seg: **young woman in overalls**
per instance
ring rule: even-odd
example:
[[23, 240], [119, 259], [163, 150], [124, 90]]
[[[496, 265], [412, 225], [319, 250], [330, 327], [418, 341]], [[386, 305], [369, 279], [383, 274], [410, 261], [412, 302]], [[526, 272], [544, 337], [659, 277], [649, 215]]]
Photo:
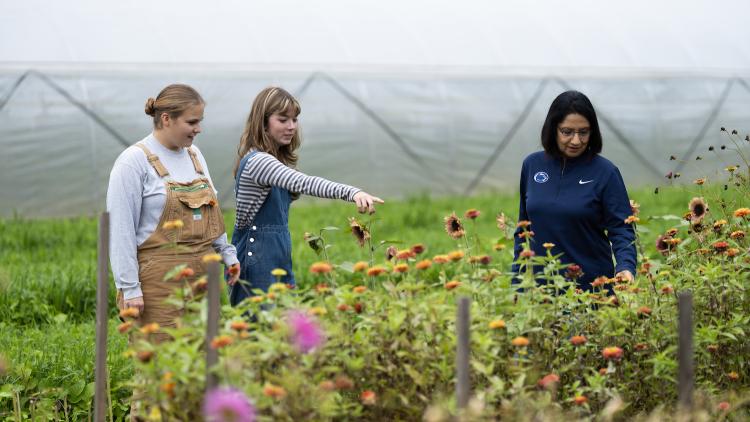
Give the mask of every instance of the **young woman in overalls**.
[[[166, 273], [178, 265], [185, 264], [196, 273], [188, 278], [190, 282], [205, 272], [202, 257], [218, 252], [227, 266], [239, 266], [235, 248], [227, 240], [223, 218], [205, 160], [198, 148], [192, 145], [195, 138], [201, 131], [201, 123], [205, 104], [199, 93], [189, 86], [176, 84], [165, 87], [155, 99], [149, 97], [145, 107], [146, 114], [153, 117], [154, 131], [119, 155], [111, 172], [107, 194], [107, 209], [110, 213], [111, 263], [118, 294], [118, 308], [132, 307], [139, 309], [138, 323], [143, 324], [155, 322], [162, 328], [175, 326], [182, 310], [164, 302], [183, 281], [177, 280], [164, 280]], [[158, 342], [170, 338], [160, 331], [152, 338]], [[228, 281], [232, 283], [238, 278], [239, 268], [231, 272], [238, 273]]]
[[258, 289], [265, 291], [277, 280], [270, 272], [278, 267], [288, 273], [280, 280], [287, 284], [295, 285], [291, 256], [291, 240], [288, 224], [290, 202], [301, 193], [323, 198], [340, 199], [356, 203], [359, 212], [375, 212], [375, 203], [384, 203], [381, 199], [354, 187], [301, 173], [294, 169], [298, 158], [296, 152], [300, 145], [297, 119], [301, 109], [297, 100], [282, 88], [270, 87], [261, 91], [253, 102], [238, 149], [238, 156], [235, 168], [236, 185], [235, 189], [237, 210], [232, 242], [236, 247], [241, 264], [240, 282], [233, 285], [230, 294], [230, 302], [234, 307], [247, 297], [255, 295], [251, 290]]

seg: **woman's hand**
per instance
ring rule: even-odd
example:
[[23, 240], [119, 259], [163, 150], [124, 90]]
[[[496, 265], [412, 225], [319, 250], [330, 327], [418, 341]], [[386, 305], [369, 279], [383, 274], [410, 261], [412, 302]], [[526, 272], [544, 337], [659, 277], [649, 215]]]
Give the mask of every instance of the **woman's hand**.
[[363, 191], [360, 191], [354, 195], [354, 201], [356, 204], [359, 212], [362, 213], [369, 212], [367, 213], [371, 214], [375, 213], [375, 203], [383, 204], [385, 202], [383, 200], [377, 197], [371, 195]]
[[143, 296], [139, 297], [128, 299], [124, 301], [124, 307], [127, 308], [135, 308], [139, 311], [139, 315], [142, 315], [144, 310], [144, 305]]
[[625, 270], [618, 272], [615, 276], [616, 279], [620, 279], [627, 282], [631, 282], [635, 279], [634, 278], [633, 274], [628, 270]]
[[227, 282], [228, 285], [233, 286], [239, 279], [241, 270], [240, 265], [239, 263], [234, 263], [236, 264], [231, 265], [227, 270], [228, 275]]

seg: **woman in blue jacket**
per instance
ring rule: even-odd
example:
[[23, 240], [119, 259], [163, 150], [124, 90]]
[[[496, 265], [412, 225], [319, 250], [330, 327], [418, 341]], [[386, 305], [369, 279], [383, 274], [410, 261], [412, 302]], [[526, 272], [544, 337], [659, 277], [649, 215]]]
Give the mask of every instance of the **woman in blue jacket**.
[[[555, 244], [551, 249], [553, 255], [560, 254], [561, 263], [580, 265], [583, 275], [577, 278], [578, 287], [590, 291], [592, 281], [599, 276], [612, 277], [616, 275], [632, 282], [636, 264], [635, 234], [633, 226], [623, 221], [632, 214], [629, 199], [621, 174], [615, 165], [600, 155], [602, 148], [602, 137], [593, 105], [585, 95], [576, 91], [568, 91], [561, 94], [552, 102], [541, 133], [543, 151], [532, 153], [523, 162], [520, 181], [519, 219], [532, 222], [528, 229], [534, 233], [529, 244], [537, 257], [546, 255], [545, 243]], [[516, 232], [514, 254], [516, 263], [525, 245], [525, 239], [518, 236], [523, 230], [519, 228]], [[512, 267], [515, 272], [520, 271], [517, 263]]]

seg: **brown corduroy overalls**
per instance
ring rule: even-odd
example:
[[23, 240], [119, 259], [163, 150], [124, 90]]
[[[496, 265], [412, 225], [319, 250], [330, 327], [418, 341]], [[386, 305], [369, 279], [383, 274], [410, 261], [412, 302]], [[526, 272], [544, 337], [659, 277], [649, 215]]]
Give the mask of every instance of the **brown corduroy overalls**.
[[[140, 325], [155, 322], [161, 327], [175, 327], [183, 311], [178, 307], [164, 302], [175, 290], [182, 286], [185, 281], [172, 279], [164, 280], [165, 275], [177, 266], [183, 264], [194, 270], [195, 275], [187, 279], [191, 281], [206, 273], [202, 257], [215, 253], [211, 243], [225, 232], [223, 217], [212, 185], [205, 176], [186, 183], [175, 182], [169, 177], [169, 173], [157, 156], [152, 153], [141, 142], [135, 145], [143, 150], [149, 162], [165, 183], [166, 193], [165, 206], [156, 229], [137, 249], [137, 256], [139, 267], [139, 279], [143, 294], [144, 310], [139, 319]], [[187, 148], [197, 174], [206, 175], [194, 151]], [[161, 331], [150, 338], [157, 343], [169, 339], [168, 335]], [[164, 228], [165, 222], [178, 220], [182, 222], [182, 227], [174, 228]], [[118, 292], [118, 307], [123, 308], [124, 304], [122, 293]]]

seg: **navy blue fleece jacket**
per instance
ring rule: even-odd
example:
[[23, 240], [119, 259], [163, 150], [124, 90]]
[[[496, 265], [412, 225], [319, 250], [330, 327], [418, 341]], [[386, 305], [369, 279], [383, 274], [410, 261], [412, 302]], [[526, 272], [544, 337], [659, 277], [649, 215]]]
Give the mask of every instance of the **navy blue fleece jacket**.
[[[571, 159], [557, 159], [542, 151], [531, 154], [524, 160], [521, 173], [519, 219], [531, 221], [530, 229], [535, 233], [530, 245], [538, 257], [547, 254], [543, 244], [548, 242], [555, 244], [551, 252], [555, 254], [562, 253], [561, 262], [568, 264], [579, 264], [584, 274], [578, 281], [580, 287], [588, 290], [592, 281], [599, 276], [613, 277], [615, 273], [626, 269], [635, 275], [636, 257], [634, 228], [623, 221], [631, 214], [628, 194], [619, 170], [608, 160], [598, 155], [586, 155]], [[516, 260], [525, 242], [518, 238], [519, 228], [515, 234], [514, 256]], [[518, 272], [518, 265], [513, 265], [513, 271]]]

